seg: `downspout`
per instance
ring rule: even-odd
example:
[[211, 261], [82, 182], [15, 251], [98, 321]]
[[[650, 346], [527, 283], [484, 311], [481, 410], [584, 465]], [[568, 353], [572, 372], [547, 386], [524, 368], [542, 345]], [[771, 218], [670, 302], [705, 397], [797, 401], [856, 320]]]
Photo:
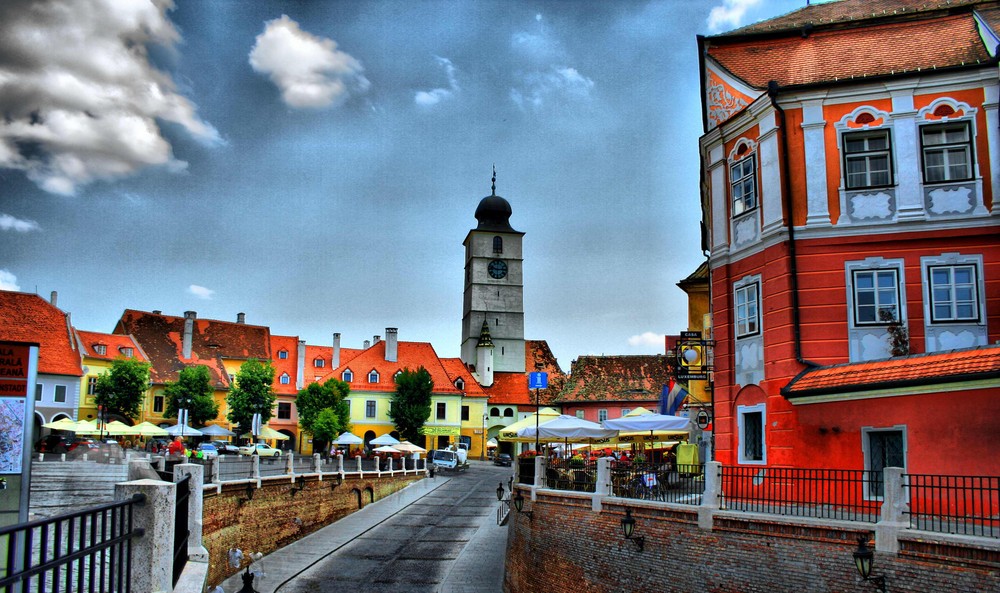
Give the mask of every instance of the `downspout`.
[[778, 115], [779, 125], [782, 140], [781, 145], [782, 156], [779, 161], [782, 167], [781, 176], [781, 192], [785, 210], [787, 214], [787, 226], [789, 250], [789, 268], [792, 305], [792, 316], [795, 359], [799, 363], [809, 367], [819, 367], [817, 363], [803, 359], [802, 346], [797, 255], [795, 237], [793, 213], [793, 202], [790, 190], [790, 176], [788, 160], [789, 155], [788, 138], [785, 113], [778, 103], [777, 98], [780, 89], [777, 81], [771, 80], [768, 84], [768, 95], [772, 105]]

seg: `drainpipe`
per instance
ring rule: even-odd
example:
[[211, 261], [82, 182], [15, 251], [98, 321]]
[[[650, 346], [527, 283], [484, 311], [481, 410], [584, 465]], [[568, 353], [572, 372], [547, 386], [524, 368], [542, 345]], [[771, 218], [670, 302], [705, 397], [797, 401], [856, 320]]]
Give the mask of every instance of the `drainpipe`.
[[768, 83], [768, 95], [772, 105], [778, 115], [781, 138], [781, 149], [782, 153], [780, 161], [782, 166], [781, 179], [781, 191], [787, 218], [787, 227], [790, 263], [789, 267], [792, 304], [792, 310], [794, 349], [796, 361], [808, 367], [816, 367], [821, 365], [804, 359], [802, 355], [802, 347], [799, 290], [797, 266], [797, 255], [795, 237], [793, 213], [793, 202], [790, 190], [790, 176], [788, 158], [789, 152], [785, 113], [778, 103], [777, 98], [780, 88], [777, 82], [773, 80]]

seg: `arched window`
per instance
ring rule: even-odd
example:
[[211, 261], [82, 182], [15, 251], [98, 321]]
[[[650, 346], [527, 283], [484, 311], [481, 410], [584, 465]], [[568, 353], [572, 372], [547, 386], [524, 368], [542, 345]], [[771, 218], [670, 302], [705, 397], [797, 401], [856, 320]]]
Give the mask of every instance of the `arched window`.
[[499, 409], [495, 407], [492, 407], [490, 411], [490, 416], [493, 417], [498, 417], [500, 416]]
[[493, 241], [493, 252], [498, 254], [503, 252], [503, 241], [502, 237], [498, 236], [494, 236]]
[[284, 385], [290, 384], [290, 377], [287, 373], [283, 373], [280, 377], [280, 383]]
[[345, 369], [342, 374], [342, 380], [349, 383], [353, 381], [353, 372], [349, 369]]
[[375, 370], [373, 370], [369, 372], [368, 377], [368, 382], [371, 383], [378, 383], [379, 381], [379, 373]]
[[513, 417], [515, 411], [511, 408], [506, 408], [503, 413], [504, 417]]

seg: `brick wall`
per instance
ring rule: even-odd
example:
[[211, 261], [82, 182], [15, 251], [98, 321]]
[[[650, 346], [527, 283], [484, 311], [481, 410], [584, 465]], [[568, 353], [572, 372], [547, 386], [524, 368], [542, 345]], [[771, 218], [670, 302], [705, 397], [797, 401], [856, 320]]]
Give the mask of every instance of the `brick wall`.
[[[504, 593], [781, 593], [872, 593], [877, 589], [859, 578], [852, 559], [857, 534], [872, 533], [873, 526], [867, 524], [803, 519], [794, 522], [782, 517], [716, 512], [711, 530], [698, 527], [698, 508], [628, 501], [636, 522], [635, 535], [645, 537], [645, 550], [640, 552], [635, 544], [623, 538], [620, 523], [625, 507], [604, 498], [602, 510], [593, 512], [591, 496], [539, 490], [537, 502], [525, 501], [524, 510], [532, 512], [532, 517], [512, 511], [509, 529]], [[888, 590], [920, 593], [1000, 591], [1000, 544], [970, 553], [968, 546], [948, 544], [901, 536], [902, 552], [898, 555], [876, 554], [874, 574], [887, 576]]]
[[247, 497], [247, 483], [223, 485], [220, 493], [208, 488], [204, 493], [203, 542], [210, 555], [208, 583], [210, 589], [238, 571], [228, 566], [228, 550], [238, 548], [246, 552], [260, 552], [267, 554], [325, 526], [357, 510], [370, 502], [381, 499], [401, 489], [422, 476], [412, 474], [405, 476], [352, 478], [349, 474], [343, 484], [331, 490], [333, 482], [329, 480], [321, 482], [311, 478], [305, 481], [303, 490], [292, 494], [293, 486], [288, 479], [263, 481], [260, 488], [253, 488], [253, 499]]

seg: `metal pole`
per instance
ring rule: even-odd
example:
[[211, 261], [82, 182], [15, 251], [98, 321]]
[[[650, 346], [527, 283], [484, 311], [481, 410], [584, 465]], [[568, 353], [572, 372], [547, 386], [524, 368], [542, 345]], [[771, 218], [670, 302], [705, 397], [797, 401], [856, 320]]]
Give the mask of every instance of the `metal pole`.
[[537, 388], [535, 389], [536, 419], [536, 433], [535, 448], [536, 454], [540, 454], [539, 443], [539, 434], [538, 434], [540, 410], [539, 405], [539, 389]]

